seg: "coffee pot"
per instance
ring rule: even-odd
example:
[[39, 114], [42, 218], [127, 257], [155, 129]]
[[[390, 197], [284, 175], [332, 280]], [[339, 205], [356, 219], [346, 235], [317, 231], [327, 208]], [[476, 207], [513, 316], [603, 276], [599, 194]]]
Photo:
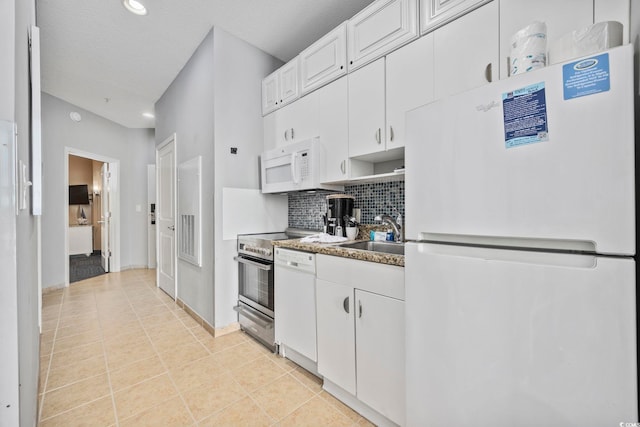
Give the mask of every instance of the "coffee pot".
[[353, 209], [355, 197], [350, 195], [340, 194], [326, 195], [327, 205], [327, 233], [333, 235], [344, 237], [347, 225], [345, 218], [353, 217]]

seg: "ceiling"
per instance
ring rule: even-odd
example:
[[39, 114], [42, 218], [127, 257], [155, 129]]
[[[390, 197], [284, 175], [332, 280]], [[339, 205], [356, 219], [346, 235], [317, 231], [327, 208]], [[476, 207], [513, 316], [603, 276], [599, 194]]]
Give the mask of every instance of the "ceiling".
[[153, 112], [154, 105], [185, 64], [212, 26], [216, 26], [286, 62], [313, 42], [369, 4], [373, 0], [141, 0], [150, 12], [145, 16], [135, 16], [124, 8], [121, 0], [37, 0], [37, 22], [40, 29], [41, 51], [41, 82], [43, 91], [127, 127], [134, 128], [155, 127], [154, 119], [142, 117], [143, 112]]

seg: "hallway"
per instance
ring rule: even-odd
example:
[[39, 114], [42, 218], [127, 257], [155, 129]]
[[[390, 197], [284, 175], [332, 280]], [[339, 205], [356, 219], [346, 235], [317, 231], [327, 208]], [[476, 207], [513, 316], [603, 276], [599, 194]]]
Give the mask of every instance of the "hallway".
[[40, 426], [235, 426], [240, 425], [263, 426], [340, 426], [371, 425], [368, 421], [323, 391], [320, 380], [289, 361], [274, 355], [239, 331], [215, 339], [155, 286], [155, 270], [130, 270], [91, 278], [43, 295], [43, 330], [40, 355]]

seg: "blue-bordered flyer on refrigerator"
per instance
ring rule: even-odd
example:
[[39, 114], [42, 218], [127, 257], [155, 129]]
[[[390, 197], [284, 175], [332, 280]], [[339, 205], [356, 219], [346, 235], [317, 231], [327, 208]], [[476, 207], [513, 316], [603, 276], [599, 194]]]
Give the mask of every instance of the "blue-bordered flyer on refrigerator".
[[502, 98], [505, 139], [505, 147], [510, 148], [549, 140], [548, 139], [548, 127], [545, 88], [545, 82], [535, 84], [524, 87], [511, 92], [503, 93]]

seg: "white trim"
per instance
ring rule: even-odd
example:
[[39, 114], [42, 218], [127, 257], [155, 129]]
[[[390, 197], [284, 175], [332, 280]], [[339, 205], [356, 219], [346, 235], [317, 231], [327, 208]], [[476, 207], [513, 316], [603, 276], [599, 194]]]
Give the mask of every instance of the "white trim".
[[[72, 155], [102, 162], [109, 163], [114, 179], [115, 184], [111, 189], [111, 208], [112, 214], [111, 249], [112, 255], [111, 259], [110, 272], [117, 272], [121, 271], [120, 248], [120, 184], [119, 176], [120, 166], [120, 160], [66, 146], [65, 148], [64, 167], [65, 172], [64, 177], [64, 188], [68, 188], [69, 182], [69, 155]], [[69, 256], [69, 245], [68, 236], [69, 220], [68, 197], [68, 190], [63, 193], [65, 198], [64, 209], [64, 221], [65, 259], [68, 260]], [[69, 287], [69, 263], [65, 261], [65, 287]]]
[[[177, 137], [175, 132], [156, 146], [155, 161], [156, 169], [156, 243], [156, 262], [157, 266], [156, 271], [156, 286], [160, 288], [160, 267], [159, 263], [160, 241], [158, 222], [158, 212], [159, 196], [158, 192], [159, 186], [159, 171], [158, 164], [159, 152], [173, 142], [174, 160], [173, 168], [174, 170], [174, 213], [173, 211], [174, 221], [177, 221]], [[173, 253], [174, 259], [174, 301], [177, 301], [178, 297], [178, 266], [177, 247]]]

